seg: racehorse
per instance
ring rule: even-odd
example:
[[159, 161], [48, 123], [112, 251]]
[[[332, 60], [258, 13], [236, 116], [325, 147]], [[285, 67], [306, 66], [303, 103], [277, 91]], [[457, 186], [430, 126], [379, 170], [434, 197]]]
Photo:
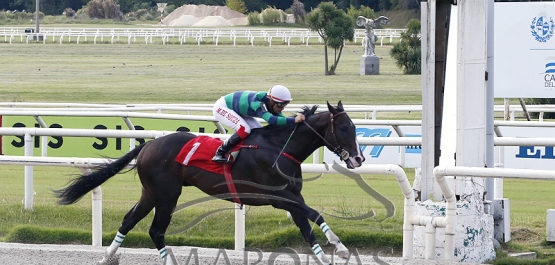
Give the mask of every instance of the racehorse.
[[[344, 258], [350, 257], [348, 250], [325, 222], [320, 213], [306, 205], [301, 194], [302, 186], [302, 174], [300, 162], [306, 160], [318, 147], [325, 146], [345, 161], [348, 168], [359, 167], [365, 159], [356, 138], [355, 126], [339, 101], [337, 108], [327, 103], [328, 111], [316, 113], [317, 106], [303, 108], [303, 113], [306, 117], [305, 122], [282, 126], [267, 126], [253, 130], [250, 136], [244, 141], [243, 147], [233, 164], [217, 164], [231, 172], [232, 180], [228, 179], [229, 174], [215, 173], [196, 166], [186, 166], [176, 162], [176, 158], [185, 144], [200, 137], [190, 133], [178, 132], [146, 142], [113, 162], [104, 164], [91, 173], [82, 175], [70, 181], [68, 186], [55, 192], [59, 204], [66, 205], [75, 203], [90, 191], [121, 171], [136, 158], [136, 169], [143, 187], [141, 197], [136, 204], [125, 216], [112, 243], [106, 250], [101, 264], [110, 264], [118, 261], [117, 250], [130, 230], [154, 208], [154, 219], [149, 230], [149, 234], [165, 264], [174, 264], [175, 258], [165, 243], [165, 233], [182, 191], [182, 186], [195, 186], [207, 194], [226, 200], [252, 206], [268, 205], [288, 211], [305, 239], [310, 245], [317, 258], [324, 264], [331, 263], [316, 240], [308, 220], [312, 221], [320, 227], [330, 243], [334, 245], [338, 256]], [[195, 150], [201, 150], [201, 142]], [[213, 155], [215, 149], [209, 152]]]

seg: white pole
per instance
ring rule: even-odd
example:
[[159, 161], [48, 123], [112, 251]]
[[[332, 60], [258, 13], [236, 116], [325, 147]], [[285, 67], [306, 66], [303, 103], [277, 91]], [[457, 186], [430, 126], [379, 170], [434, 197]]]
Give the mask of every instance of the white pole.
[[424, 21], [421, 25], [422, 45], [422, 101], [422, 123], [421, 127], [422, 133], [422, 143], [421, 166], [422, 171], [421, 184], [421, 202], [433, 198], [440, 198], [441, 194], [435, 189], [436, 185], [432, 175], [435, 161], [435, 151], [434, 147], [435, 137], [435, 112], [434, 108], [435, 66], [435, 59], [436, 6], [437, 0], [421, 1], [421, 21]]
[[245, 210], [243, 205], [235, 203], [235, 250], [240, 251], [244, 251], [245, 247]]
[[38, 38], [39, 34], [38, 34], [40, 31], [40, 25], [39, 21], [40, 17], [40, 1], [38, 0], [36, 0], [35, 17], [36, 27], [36, 31], [35, 33], [37, 34], [36, 41], [37, 41], [40, 39]]
[[[24, 179], [25, 191], [25, 197], [24, 202], [26, 210], [33, 210], [33, 198], [34, 194], [33, 183], [33, 166], [25, 166], [24, 169], [25, 181]], [[27, 133], [24, 137], [24, 150], [25, 156], [33, 156], [33, 137]]]
[[[486, 24], [487, 28], [486, 33], [487, 31], [487, 71], [488, 75], [486, 91], [486, 105], [487, 103], [486, 112], [486, 167], [490, 168], [494, 168], [494, 139], [495, 135], [494, 128], [494, 84], [493, 86], [494, 77], [494, 25], [493, 21], [494, 17], [494, 0], [488, 0], [487, 7]], [[486, 179], [485, 183], [486, 185], [486, 200], [493, 201], [494, 197], [495, 183], [495, 179]]]
[[[102, 191], [100, 185], [92, 190], [92, 246], [102, 247]], [[90, 168], [88, 171], [90, 172]]]
[[425, 229], [426, 233], [425, 240], [426, 241], [425, 246], [425, 259], [430, 260], [434, 260], [435, 258], [435, 243], [436, 229], [432, 223], [431, 222], [427, 224]]

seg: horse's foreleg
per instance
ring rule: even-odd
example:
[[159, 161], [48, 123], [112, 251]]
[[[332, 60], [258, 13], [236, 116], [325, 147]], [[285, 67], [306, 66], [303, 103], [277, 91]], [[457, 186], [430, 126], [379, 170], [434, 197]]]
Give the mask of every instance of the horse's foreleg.
[[322, 230], [326, 236], [329, 242], [335, 245], [337, 255], [342, 258], [349, 258], [349, 250], [341, 243], [339, 239], [332, 231], [326, 223], [320, 213], [305, 204], [304, 199], [300, 193], [295, 194], [284, 192], [280, 192], [278, 196], [295, 202], [281, 200], [272, 202], [272, 206], [288, 211], [299, 228], [305, 239], [312, 247], [313, 251], [322, 263], [327, 264], [331, 263], [324, 253], [319, 244], [317, 244], [311, 229], [308, 223], [309, 220], [318, 225]]
[[305, 240], [311, 245], [311, 249], [322, 264], [331, 264], [331, 262], [322, 249], [320, 245], [316, 242], [316, 238], [311, 228], [307, 218], [301, 215], [295, 214], [289, 214], [297, 226], [300, 230]]
[[[329, 226], [325, 222], [321, 214], [316, 211], [305, 204], [300, 205], [301, 211], [306, 213], [307, 218], [316, 223], [320, 227], [330, 243], [334, 245], [336, 249], [336, 254], [340, 257], [345, 259], [349, 258], [349, 252], [347, 248], [340, 241], [339, 237], [335, 235]], [[304, 201], [303, 197], [300, 193], [296, 195], [303, 203]]]
[[[327, 264], [323, 258], [327, 258], [324, 254], [320, 245], [316, 243], [316, 238], [313, 233], [309, 226], [308, 221], [304, 216], [300, 216], [295, 214], [296, 215], [291, 215], [296, 224], [299, 228], [305, 239], [312, 247], [312, 252], [319, 258], [322, 263]], [[330, 243], [335, 246], [335, 253], [341, 258], [345, 259], [349, 258], [349, 251], [345, 245], [340, 241], [338, 236], [333, 232], [325, 221], [320, 224], [320, 228]], [[318, 218], [323, 220], [321, 216]], [[309, 233], [306, 236], [305, 233]]]
[[320, 224], [320, 227], [330, 243], [334, 245], [336, 249], [336, 254], [340, 257], [345, 259], [349, 257], [349, 252], [347, 248], [340, 242], [339, 237], [334, 234], [333, 232], [325, 222], [324, 222]]

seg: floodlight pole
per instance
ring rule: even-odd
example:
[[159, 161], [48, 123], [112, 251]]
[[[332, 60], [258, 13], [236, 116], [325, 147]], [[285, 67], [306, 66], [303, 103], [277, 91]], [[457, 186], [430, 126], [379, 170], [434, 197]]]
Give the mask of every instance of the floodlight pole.
[[36, 31], [35, 31], [37, 34], [37, 41], [38, 41], [39, 25], [39, 4], [40, 0], [36, 0], [36, 13], [35, 11], [36, 15], [35, 17], [36, 23]]

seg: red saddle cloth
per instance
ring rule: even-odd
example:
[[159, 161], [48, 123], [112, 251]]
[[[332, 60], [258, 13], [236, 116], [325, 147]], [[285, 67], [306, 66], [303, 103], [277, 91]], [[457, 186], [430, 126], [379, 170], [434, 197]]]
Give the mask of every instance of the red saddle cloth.
[[[186, 166], [193, 166], [215, 173], [224, 175], [228, 188], [234, 202], [242, 204], [231, 176], [231, 164], [226, 164], [213, 162], [212, 159], [218, 147], [222, 144], [222, 139], [205, 136], [197, 136], [184, 145], [175, 159], [177, 162]], [[245, 147], [242, 141], [232, 149], [232, 153], [237, 151], [241, 148]], [[256, 148], [256, 146], [246, 146], [250, 148]]]
[[[184, 145], [175, 160], [179, 163], [188, 166], [195, 166], [214, 173], [224, 174], [224, 166], [222, 166], [227, 164], [217, 163], [212, 161], [218, 147], [222, 144], [222, 140], [218, 138], [214, 138], [207, 136], [197, 136]], [[241, 148], [242, 142], [234, 147], [232, 151], [235, 151]]]

